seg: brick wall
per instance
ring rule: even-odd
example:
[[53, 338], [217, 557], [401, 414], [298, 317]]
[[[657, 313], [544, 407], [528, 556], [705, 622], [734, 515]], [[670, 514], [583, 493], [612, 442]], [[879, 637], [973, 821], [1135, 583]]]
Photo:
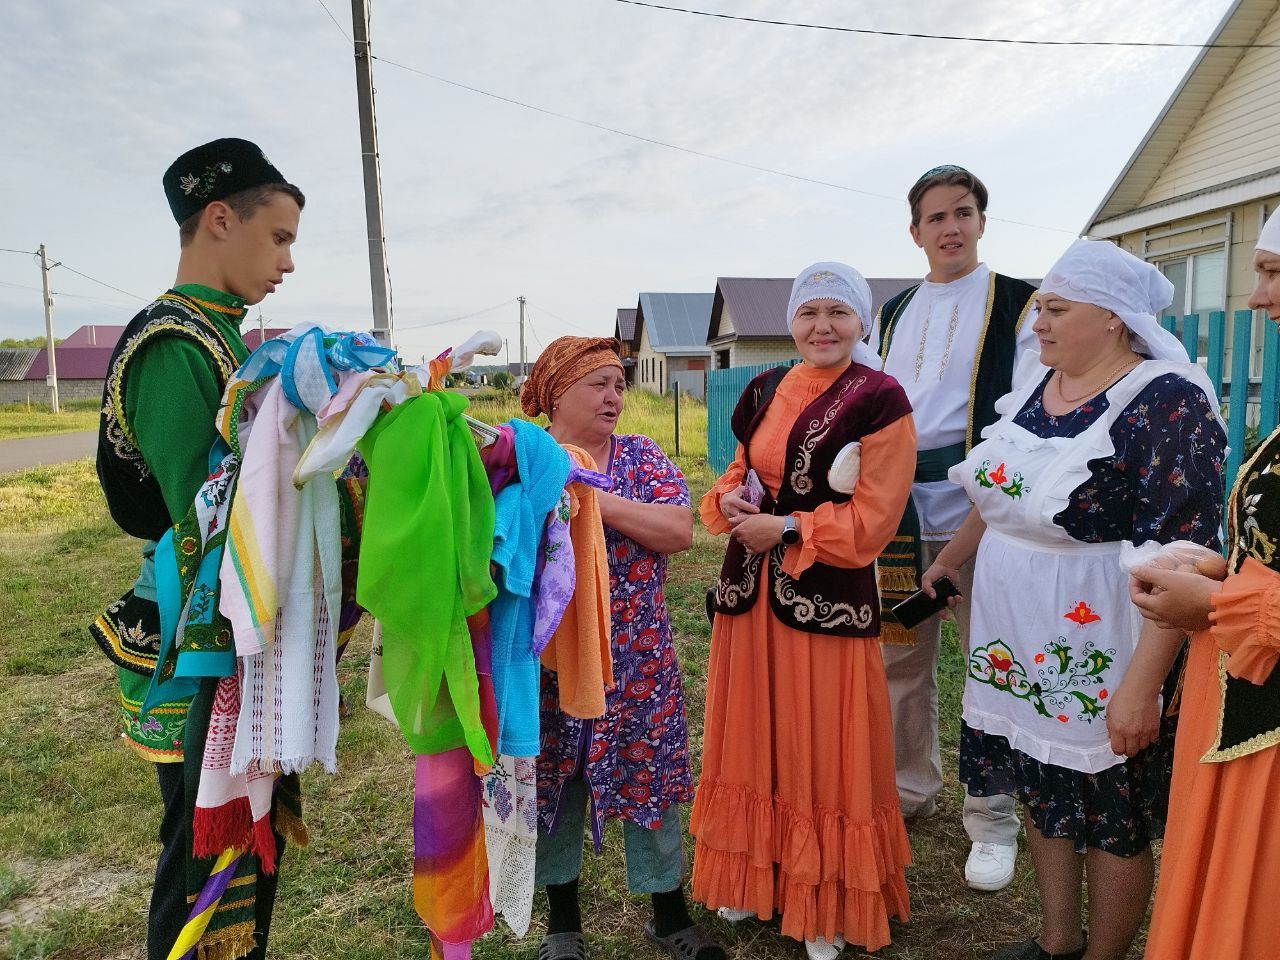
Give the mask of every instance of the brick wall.
[[799, 354], [792, 341], [777, 339], [737, 339], [731, 347], [731, 367], [749, 366], [799, 358]]
[[[49, 389], [42, 380], [23, 380], [21, 381], [0, 381], [0, 404], [17, 403], [49, 403]], [[60, 379], [58, 384], [60, 401], [65, 401], [89, 398], [97, 400], [102, 397], [104, 381], [99, 379]]]

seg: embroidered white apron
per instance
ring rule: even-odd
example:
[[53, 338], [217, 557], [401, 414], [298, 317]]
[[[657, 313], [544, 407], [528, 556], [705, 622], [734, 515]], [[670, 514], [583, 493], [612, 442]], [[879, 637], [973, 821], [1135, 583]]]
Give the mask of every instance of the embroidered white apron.
[[971, 728], [1006, 737], [1012, 747], [1040, 761], [1088, 773], [1100, 772], [1125, 760], [1110, 749], [1106, 725], [1106, 705], [1121, 681], [1136, 646], [1142, 619], [1128, 597], [1127, 577], [1119, 567], [1120, 542], [1089, 544], [1072, 539], [1052, 518], [1067, 507], [1072, 492], [1090, 478], [1089, 461], [1114, 455], [1109, 428], [1143, 388], [1168, 372], [1198, 381], [1190, 365], [1147, 360], [1106, 392], [1110, 407], [1082, 433], [1072, 438], [1041, 438], [1011, 421], [1039, 385], [1038, 378], [1000, 399], [995, 408], [1002, 418], [983, 432], [984, 438], [949, 475], [977, 505], [987, 526], [976, 560], [962, 717]]

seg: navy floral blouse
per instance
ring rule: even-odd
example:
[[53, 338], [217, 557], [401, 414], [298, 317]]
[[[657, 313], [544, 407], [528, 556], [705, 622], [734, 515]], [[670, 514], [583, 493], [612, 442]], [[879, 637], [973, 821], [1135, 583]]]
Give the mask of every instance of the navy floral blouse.
[[[1223, 471], [1227, 440], [1208, 399], [1198, 387], [1176, 374], [1166, 374], [1147, 385], [1114, 422], [1110, 430], [1115, 455], [1090, 461], [1091, 477], [1073, 492], [1069, 506], [1053, 520], [1075, 539], [1084, 542], [1112, 542], [1126, 539], [1138, 545], [1148, 540], [1164, 543], [1182, 539], [1219, 549], [1224, 496]], [[1042, 400], [1051, 374], [1047, 376], [1016, 416], [1014, 422], [1040, 437], [1071, 437], [1080, 434], [1110, 407], [1106, 394], [1094, 398], [1072, 411], [1056, 418], [1045, 411]]]

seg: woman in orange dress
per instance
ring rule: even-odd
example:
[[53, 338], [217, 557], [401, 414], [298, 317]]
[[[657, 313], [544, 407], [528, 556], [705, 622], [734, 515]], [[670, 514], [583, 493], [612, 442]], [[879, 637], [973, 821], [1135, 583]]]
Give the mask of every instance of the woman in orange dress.
[[[1228, 575], [1224, 581], [1198, 573], [1141, 568], [1134, 571], [1130, 594], [1146, 618], [1191, 632], [1176, 741], [1170, 803], [1154, 910], [1145, 955], [1150, 960], [1249, 960], [1280, 955], [1280, 911], [1275, 900], [1280, 889], [1280, 708], [1280, 536], [1280, 432], [1273, 432], [1240, 471], [1228, 503]], [[1248, 306], [1266, 310], [1273, 321], [1280, 322], [1280, 215], [1277, 211], [1264, 225], [1253, 260], [1259, 279]]]
[[[906, 396], [865, 345], [872, 300], [865, 279], [843, 264], [819, 263], [803, 271], [793, 286], [789, 310], [791, 332], [804, 363], [762, 374], [746, 388], [732, 419], [740, 444], [734, 463], [700, 503], [702, 523], [713, 533], [732, 533], [716, 588], [701, 773], [690, 823], [695, 843], [693, 897], [732, 921], [780, 914], [783, 935], [804, 941], [810, 959], [832, 960], [849, 941], [872, 951], [889, 943], [889, 918], [907, 919], [908, 899], [904, 871], [911, 854], [898, 803], [890, 709], [881, 655], [874, 560], [894, 535], [908, 496], [915, 464], [915, 431]], [[847, 455], [832, 473], [837, 454], [860, 442], [861, 472], [854, 486], [847, 483]]]

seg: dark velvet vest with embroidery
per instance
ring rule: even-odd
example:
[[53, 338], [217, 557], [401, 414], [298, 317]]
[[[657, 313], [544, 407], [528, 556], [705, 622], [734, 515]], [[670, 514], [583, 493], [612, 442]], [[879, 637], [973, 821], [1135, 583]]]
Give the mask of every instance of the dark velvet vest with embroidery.
[[[845, 503], [851, 498], [829, 488], [827, 474], [838, 452], [849, 443], [879, 431], [911, 411], [905, 393], [889, 375], [858, 364], [851, 364], [823, 394], [802, 411], [788, 435], [784, 478], [776, 500], [767, 490], [760, 511], [782, 516], [797, 512], [811, 512], [824, 502]], [[806, 632], [822, 632], [851, 637], [873, 637], [879, 634], [879, 603], [873, 565], [855, 569], [843, 569], [816, 562], [795, 579], [780, 570], [786, 548], [780, 544], [771, 551], [767, 576], [762, 577], [763, 555], [749, 556], [738, 541], [730, 539], [713, 599], [716, 614], [743, 614], [753, 607], [762, 588], [767, 592], [772, 612], [786, 626]], [[752, 380], [741, 397], [732, 418], [733, 433], [742, 444], [750, 468], [750, 440], [763, 419], [786, 368], [768, 371]], [[863, 470], [874, 470], [874, 464], [863, 464]]]
[[210, 355], [221, 386], [225, 384], [240, 364], [232, 349], [196, 306], [172, 290], [143, 309], [126, 327], [110, 359], [105, 384], [97, 454], [97, 472], [112, 517], [126, 533], [143, 540], [158, 540], [175, 521], [169, 516], [160, 487], [137, 447], [134, 434], [126, 419], [125, 388], [129, 363], [153, 337], [176, 336], [194, 342]]
[[[1248, 557], [1280, 574], [1280, 429], [1269, 436], [1240, 472], [1229, 502], [1228, 539], [1231, 572], [1237, 572]], [[1227, 761], [1280, 744], [1280, 666], [1260, 685], [1228, 675], [1225, 670], [1226, 654], [1219, 653], [1218, 680], [1223, 704], [1218, 733], [1213, 746], [1203, 759], [1207, 761]]]

